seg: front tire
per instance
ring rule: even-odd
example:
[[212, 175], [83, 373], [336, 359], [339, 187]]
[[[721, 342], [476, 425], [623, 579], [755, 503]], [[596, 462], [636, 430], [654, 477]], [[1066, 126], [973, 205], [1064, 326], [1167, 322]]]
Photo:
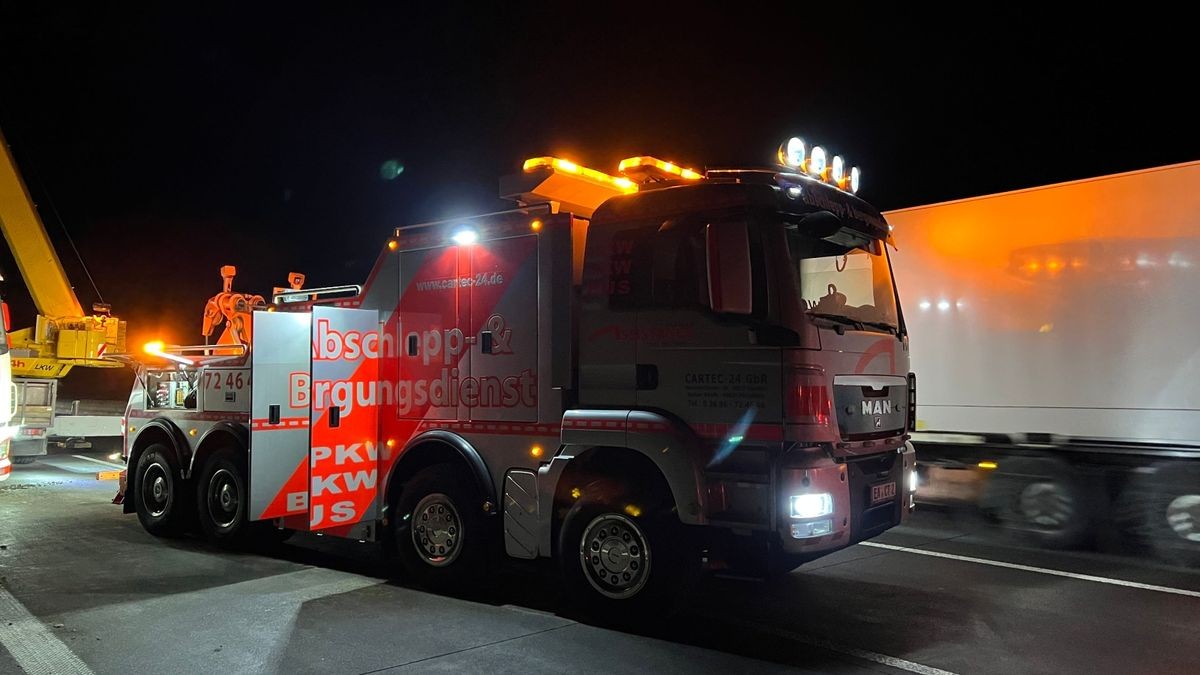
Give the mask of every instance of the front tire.
[[406, 575], [423, 586], [442, 591], [462, 591], [478, 587], [485, 579], [490, 538], [482, 508], [483, 501], [474, 488], [449, 464], [438, 464], [421, 470], [402, 486], [394, 511], [391, 545]]
[[635, 626], [671, 611], [697, 577], [699, 556], [674, 512], [665, 507], [643, 509], [636, 504], [644, 500], [584, 499], [573, 504], [563, 520], [557, 553], [568, 596], [586, 614], [610, 624]]
[[173, 452], [164, 444], [152, 444], [142, 453], [136, 466], [133, 493], [135, 510], [144, 530], [157, 537], [177, 536], [184, 531], [190, 508], [184, 494], [184, 485]]

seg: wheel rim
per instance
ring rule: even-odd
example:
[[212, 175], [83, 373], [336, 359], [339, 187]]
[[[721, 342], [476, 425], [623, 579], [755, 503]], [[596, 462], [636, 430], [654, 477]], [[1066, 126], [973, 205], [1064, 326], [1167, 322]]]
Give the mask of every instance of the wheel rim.
[[461, 519], [451, 499], [446, 494], [434, 493], [423, 498], [413, 510], [412, 538], [415, 549], [424, 562], [435, 567], [443, 567], [452, 564], [461, 552], [464, 535]]
[[218, 528], [227, 529], [233, 526], [237, 522], [240, 506], [240, 494], [235, 476], [229, 469], [221, 468], [214, 472], [209, 481], [207, 489], [207, 501], [209, 515], [212, 521]]
[[1076, 510], [1074, 498], [1064, 486], [1055, 482], [1035, 482], [1027, 485], [1021, 492], [1018, 499], [1018, 510], [1028, 524], [1044, 530], [1060, 530], [1065, 528], [1073, 518]]
[[142, 501], [149, 515], [156, 518], [161, 516], [166, 512], [171, 500], [169, 475], [166, 469], [161, 464], [156, 462], [147, 467], [142, 479]]
[[1173, 499], [1167, 507], [1166, 516], [1168, 524], [1179, 537], [1190, 542], [1200, 542], [1200, 495], [1182, 495]]
[[604, 514], [592, 520], [585, 529], [580, 543], [580, 558], [583, 570], [591, 586], [604, 596], [614, 599], [625, 599], [633, 596], [642, 590], [649, 578], [651, 562], [651, 554], [645, 535], [636, 522], [617, 514]]

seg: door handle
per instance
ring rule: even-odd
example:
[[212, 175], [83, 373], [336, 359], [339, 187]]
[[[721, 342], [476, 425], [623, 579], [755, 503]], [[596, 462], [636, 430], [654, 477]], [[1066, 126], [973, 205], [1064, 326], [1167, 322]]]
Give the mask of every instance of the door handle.
[[658, 369], [656, 365], [652, 364], [636, 364], [636, 386], [637, 390], [655, 390], [658, 386]]

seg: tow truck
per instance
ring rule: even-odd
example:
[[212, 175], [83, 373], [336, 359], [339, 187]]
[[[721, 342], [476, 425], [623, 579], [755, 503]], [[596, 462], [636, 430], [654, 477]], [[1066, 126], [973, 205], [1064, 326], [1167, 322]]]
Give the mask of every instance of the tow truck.
[[778, 150], [779, 167], [696, 171], [645, 155], [625, 159], [615, 176], [556, 157], [534, 157], [499, 184], [511, 210], [395, 228], [363, 285], [276, 289], [269, 303], [242, 302], [242, 329], [219, 345], [150, 346], [128, 406], [125, 454], [130, 478], [125, 506], [152, 535], [177, 535], [193, 518], [210, 540], [227, 545], [303, 531], [382, 543], [411, 580], [450, 590], [480, 582], [488, 568], [505, 559], [555, 559], [573, 599], [597, 612], [628, 617], [677, 597], [703, 567], [774, 575], [878, 534], [902, 522], [913, 508], [915, 383], [908, 370], [908, 340], [888, 258], [889, 227], [878, 211], [856, 196], [861, 174], [838, 157], [793, 137]]
[[[96, 303], [91, 314], [85, 314], [27, 189], [4, 137], [0, 133], [0, 229], [15, 259], [38, 312], [34, 326], [7, 333], [6, 347], [11, 364], [12, 388], [8, 389], [13, 401], [10, 420], [4, 425], [11, 435], [9, 451], [12, 464], [28, 463], [47, 453], [48, 442], [55, 428], [58, 381], [76, 367], [101, 368], [121, 368], [123, 363], [110, 357], [125, 353], [126, 322], [113, 315], [109, 305]], [[96, 433], [115, 436], [119, 428], [114, 417], [71, 417], [72, 436]], [[10, 316], [5, 305], [4, 319], [7, 323]]]

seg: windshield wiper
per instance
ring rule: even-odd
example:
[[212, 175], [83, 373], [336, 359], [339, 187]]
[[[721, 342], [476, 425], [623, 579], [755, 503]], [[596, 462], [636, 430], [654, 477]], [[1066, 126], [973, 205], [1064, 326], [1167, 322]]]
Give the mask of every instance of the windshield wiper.
[[898, 328], [895, 326], [884, 322], [872, 321], [863, 321], [862, 324], [882, 329], [894, 335], [898, 333]]
[[808, 311], [808, 316], [820, 319], [823, 319], [854, 327], [861, 331], [864, 327], [863, 322], [851, 318], [843, 315], [828, 313], [816, 312]]

